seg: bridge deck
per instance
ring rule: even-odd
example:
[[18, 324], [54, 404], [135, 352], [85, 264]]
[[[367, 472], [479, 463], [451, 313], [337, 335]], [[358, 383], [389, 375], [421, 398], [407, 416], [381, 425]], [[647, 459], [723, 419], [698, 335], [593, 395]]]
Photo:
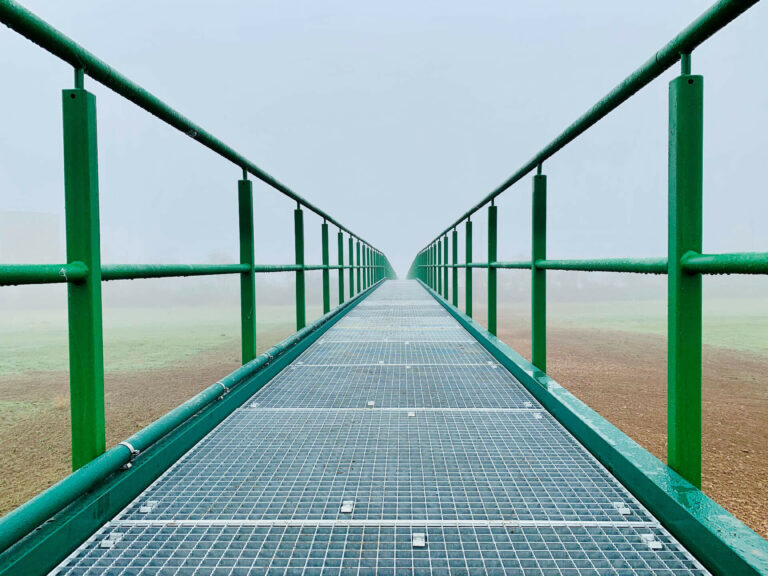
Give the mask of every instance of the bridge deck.
[[[383, 285], [313, 344], [306, 352], [224, 422], [58, 568], [61, 575], [118, 574], [359, 574], [690, 575], [707, 573], [653, 517], [566, 430], [437, 303], [415, 282], [391, 281]], [[425, 545], [414, 545], [422, 533]]]

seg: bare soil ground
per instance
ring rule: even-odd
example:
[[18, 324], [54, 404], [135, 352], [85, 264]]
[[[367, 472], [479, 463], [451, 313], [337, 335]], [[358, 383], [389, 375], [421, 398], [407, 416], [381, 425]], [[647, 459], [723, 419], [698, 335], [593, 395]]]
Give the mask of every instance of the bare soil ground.
[[[768, 535], [768, 358], [716, 348], [706, 348], [704, 355], [704, 491], [764, 537]], [[590, 329], [554, 328], [549, 331], [549, 374], [663, 461], [666, 451], [666, 344], [663, 338], [626, 332]], [[4, 382], [0, 411], [0, 512], [5, 513], [65, 476], [69, 471], [69, 404], [66, 372], [39, 372], [13, 376]], [[214, 349], [186, 364], [163, 369], [108, 374], [106, 380], [107, 446], [114, 445], [237, 367], [239, 351], [230, 345]], [[501, 338], [528, 358], [531, 351], [528, 328], [509, 328], [516, 325], [515, 319], [501, 317]]]
[[[703, 358], [703, 491], [764, 537], [768, 539], [768, 358], [762, 355], [704, 346]], [[568, 327], [548, 329], [548, 374], [575, 395], [660, 459], [666, 462], [666, 338], [614, 330], [578, 329]], [[499, 320], [499, 337], [525, 357], [530, 359], [530, 335], [528, 326], [514, 328], [517, 319], [501, 316]]]

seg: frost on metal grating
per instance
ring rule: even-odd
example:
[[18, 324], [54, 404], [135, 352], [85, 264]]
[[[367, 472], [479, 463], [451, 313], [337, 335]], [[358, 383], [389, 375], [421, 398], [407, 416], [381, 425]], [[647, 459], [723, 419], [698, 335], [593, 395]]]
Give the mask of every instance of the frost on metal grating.
[[[667, 533], [657, 529], [591, 526], [523, 527], [425, 527], [416, 529], [425, 535], [425, 546], [413, 548], [412, 543], [413, 528], [400, 526], [282, 526], [154, 525], [126, 527], [123, 539], [110, 548], [101, 548], [99, 542], [108, 535], [102, 532], [90, 539], [79, 551], [60, 566], [60, 575], [94, 576], [108, 574], [154, 574], [186, 576], [201, 574], [231, 575], [250, 574], [320, 576], [345, 574], [391, 576], [398, 574], [421, 574], [439, 576], [453, 574], [549, 576], [623, 575], [706, 576], [707, 572], [684, 551]], [[652, 550], [642, 538], [651, 531], [661, 544], [661, 549]]]
[[373, 364], [448, 364], [453, 365], [486, 363], [494, 360], [478, 342], [407, 342], [365, 342], [327, 342], [313, 345], [296, 360], [296, 365], [350, 365]]
[[518, 409], [540, 407], [533, 397], [510, 373], [498, 366], [481, 365], [477, 366], [302, 366], [291, 366], [271, 381], [268, 386], [259, 391], [246, 406], [257, 404], [259, 408], [361, 408], [370, 400], [374, 400], [376, 408], [499, 408]]
[[[356, 411], [308, 411], [239, 410], [195, 448], [128, 508], [120, 519], [137, 520], [339, 520], [341, 502], [354, 499], [354, 511], [343, 518], [371, 520], [518, 520], [619, 523], [652, 521], [651, 517], [611, 475], [550, 417], [535, 420], [530, 412], [417, 411], [409, 418], [406, 411], [381, 411], [375, 409]], [[623, 516], [612, 503], [624, 500], [633, 513]], [[150, 513], [140, 514], [139, 509], [148, 499], [156, 502]]]

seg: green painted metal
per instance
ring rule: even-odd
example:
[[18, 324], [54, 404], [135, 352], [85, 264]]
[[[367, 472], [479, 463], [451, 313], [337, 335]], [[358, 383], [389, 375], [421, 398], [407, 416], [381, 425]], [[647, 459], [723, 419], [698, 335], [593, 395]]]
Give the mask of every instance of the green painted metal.
[[296, 326], [298, 331], [306, 326], [305, 278], [304, 263], [304, 235], [303, 212], [300, 204], [294, 211], [295, 252], [295, 261], [297, 266], [301, 266], [303, 268], [296, 271], [295, 286], [296, 314]]
[[442, 269], [443, 277], [443, 297], [448, 301], [449, 295], [449, 280], [448, 257], [449, 253], [448, 238], [446, 234], [443, 239], [442, 243], [443, 247], [443, 271]]
[[694, 21], [655, 53], [641, 66], [629, 75], [607, 94], [522, 166], [511, 176], [439, 234], [438, 238], [479, 210], [535, 169], [630, 98], [637, 92], [657, 78], [681, 59], [681, 54], [690, 54], [695, 48], [758, 2], [760, 0], [720, 0], [705, 11]]
[[[531, 351], [532, 363], [542, 371], [546, 371], [546, 300], [547, 296], [546, 283], [546, 270], [534, 264], [531, 275], [531, 318], [532, 330]], [[533, 177], [532, 206], [532, 262], [536, 263], [540, 260], [546, 259], [546, 215], [547, 183], [546, 176], [540, 173]]]
[[354, 285], [355, 287], [354, 278], [355, 261], [353, 237], [351, 235], [348, 240], [349, 267], [349, 299], [353, 298], [355, 294]]
[[67, 257], [69, 263], [83, 263], [88, 272], [81, 282], [68, 284], [69, 354], [72, 448], [72, 469], [76, 470], [105, 451], [105, 426], [100, 244], [96, 110], [95, 96], [81, 88], [62, 92], [64, 156], [64, 173]]
[[668, 308], [668, 464], [696, 487], [701, 486], [701, 382], [702, 360], [702, 275], [685, 272], [682, 266], [682, 258], [690, 251], [700, 253], [702, 249], [702, 177], [703, 77], [685, 74], [671, 80], [669, 92], [669, 233]]
[[[326, 314], [331, 310], [330, 301], [330, 270], [326, 268], [322, 270], [323, 300], [323, 313]], [[328, 225], [326, 221], [321, 226], [322, 265], [326, 266], [330, 266], [329, 253], [329, 248]]]
[[243, 271], [240, 276], [241, 332], [241, 356], [243, 365], [257, 357], [256, 324], [255, 273], [254, 268], [255, 262], [252, 183], [246, 177], [238, 182], [239, 232], [240, 264], [248, 267], [247, 271]]
[[149, 92], [126, 77], [52, 26], [27, 9], [12, 0], [0, 0], [0, 22], [27, 38], [44, 49], [70, 64], [79, 72], [81, 80], [83, 74], [87, 75], [151, 114], [160, 120], [178, 130], [255, 177], [348, 233], [354, 233], [322, 210], [312, 204], [229, 146]]
[[473, 246], [472, 245], [473, 238], [472, 227], [472, 221], [468, 218], [465, 225], [465, 263], [467, 266], [465, 273], [465, 312], [467, 316], [471, 318], [473, 314], [473, 286], [472, 269], [469, 267], [472, 263], [473, 254], [472, 253]]
[[436, 290], [438, 294], [442, 294], [443, 283], [442, 280], [442, 267], [443, 262], [442, 237], [436, 241], [436, 267], [435, 271], [436, 275]]
[[697, 556], [708, 569], [718, 576], [755, 576], [768, 574], [768, 542], [753, 531], [694, 486], [569, 392], [559, 384], [458, 309], [453, 307], [422, 283], [437, 301], [501, 364], [512, 373], [553, 416], [572, 434], [656, 516], [672, 534]]
[[453, 266], [452, 273], [452, 302], [454, 306], [458, 306], [458, 271], [457, 267], [458, 261], [458, 231], [454, 228], [452, 232], [452, 262]]
[[356, 242], [357, 260], [356, 270], [357, 282], [357, 293], [361, 292], [362, 286], [361, 281], [362, 277], [361, 272], [361, 244], [358, 238]]
[[768, 252], [758, 253], [707, 254], [699, 254], [692, 251], [682, 255], [682, 267], [685, 272], [707, 274], [768, 274]]
[[[494, 336], [497, 332], [497, 270], [493, 267], [488, 267], [487, 308], [487, 321], [488, 329]], [[496, 262], [497, 256], [497, 207], [492, 203], [488, 208], [488, 259], [490, 264]]]
[[83, 262], [74, 262], [67, 264], [0, 265], [0, 286], [55, 283], [78, 282], [84, 281], [88, 276], [88, 268]]
[[345, 298], [344, 293], [345, 289], [344, 282], [344, 243], [343, 232], [339, 229], [337, 237], [338, 242], [337, 249], [337, 262], [340, 267], [338, 271], [338, 299], [339, 305], [343, 303]]
[[536, 264], [538, 268], [553, 270], [563, 270], [597, 272], [612, 272], [654, 274], [667, 274], [667, 258], [608, 258], [606, 259], [576, 260], [538, 260]]
[[[378, 285], [347, 302], [291, 336], [187, 401], [51, 487], [0, 519], [0, 576], [45, 574], [140, 493], [181, 456], [304, 351], [375, 289]], [[126, 444], [137, 450], [133, 454]]]

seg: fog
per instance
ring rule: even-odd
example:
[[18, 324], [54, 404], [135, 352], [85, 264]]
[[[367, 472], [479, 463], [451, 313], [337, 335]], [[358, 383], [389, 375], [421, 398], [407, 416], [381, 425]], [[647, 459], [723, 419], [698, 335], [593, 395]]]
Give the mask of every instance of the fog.
[[[498, 184], [710, 5], [710, 1], [582, 2], [360, 2], [103, 2], [26, 0], [27, 7], [307, 198], [387, 254], [401, 277], [424, 244]], [[234, 262], [237, 258], [237, 184], [241, 170], [88, 78], [85, 86], [97, 95], [102, 257], [104, 263], [181, 263]], [[672, 69], [543, 166], [549, 180], [548, 247], [552, 258], [666, 255], [667, 84], [678, 72]], [[768, 87], [761, 73], [768, 53], [768, 7], [759, 4], [693, 53], [693, 71], [705, 78], [704, 251], [766, 251], [768, 199], [762, 184], [768, 133]], [[5, 89], [0, 92], [0, 262], [61, 262], [64, 258], [64, 209], [60, 91], [73, 86], [72, 68], [4, 27], [0, 32], [0, 71]], [[293, 261], [292, 202], [258, 181], [254, 182], [257, 262], [286, 263]], [[525, 178], [499, 200], [499, 259], [526, 258], [530, 250], [530, 178]], [[172, 301], [177, 290], [208, 300], [236, 294], [236, 278], [124, 282], [113, 301]], [[588, 278], [577, 274], [553, 295], [613, 293], [664, 297], [663, 283], [611, 275]], [[2, 289], [0, 305], [23, 305], [27, 293], [36, 307], [63, 301], [63, 287]], [[715, 280], [707, 283], [723, 293], [765, 293], [765, 280]], [[307, 262], [320, 263], [320, 218], [306, 215]], [[262, 295], [289, 296], [290, 274], [261, 281]], [[485, 258], [485, 211], [475, 217], [475, 258]], [[503, 281], [514, 287], [528, 284], [525, 273], [503, 273]], [[335, 262], [335, 231], [332, 227], [331, 244]]]

